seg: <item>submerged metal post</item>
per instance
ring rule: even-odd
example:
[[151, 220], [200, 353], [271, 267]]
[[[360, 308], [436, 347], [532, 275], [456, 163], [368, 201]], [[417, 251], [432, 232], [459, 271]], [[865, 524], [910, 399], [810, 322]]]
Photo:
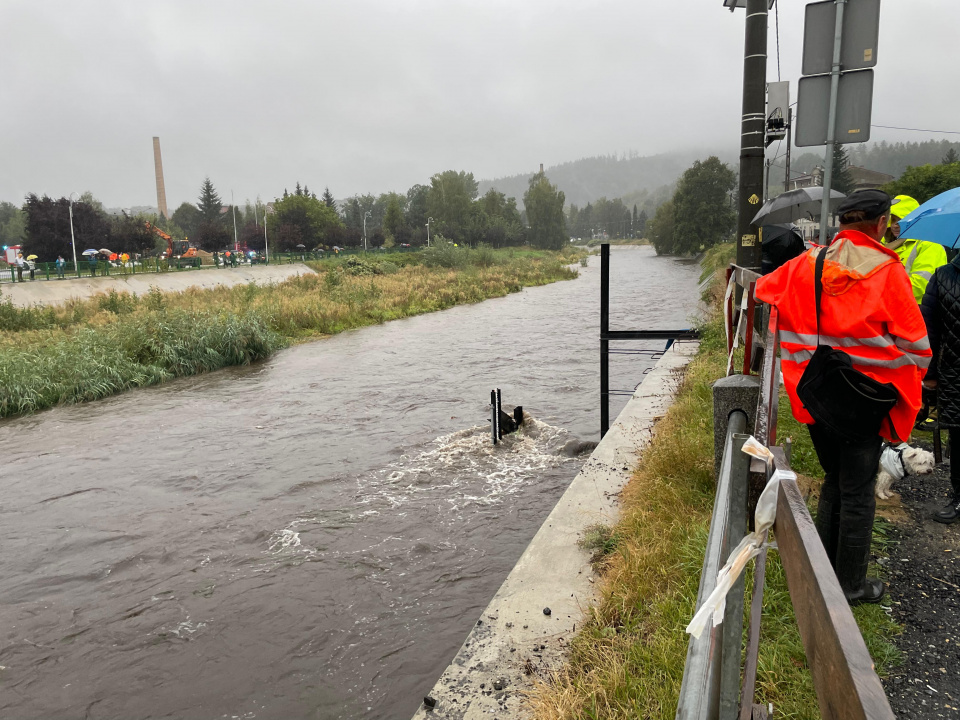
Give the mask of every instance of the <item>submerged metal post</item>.
[[609, 280], [610, 244], [601, 244], [601, 286], [600, 309], [600, 402], [601, 424], [601, 439], [609, 429], [610, 422], [609, 413], [609, 342], [608, 338], [609, 328]]
[[494, 445], [498, 444], [499, 439], [498, 426], [498, 419], [499, 421], [497, 402], [497, 390], [491, 390], [491, 428], [492, 440]]

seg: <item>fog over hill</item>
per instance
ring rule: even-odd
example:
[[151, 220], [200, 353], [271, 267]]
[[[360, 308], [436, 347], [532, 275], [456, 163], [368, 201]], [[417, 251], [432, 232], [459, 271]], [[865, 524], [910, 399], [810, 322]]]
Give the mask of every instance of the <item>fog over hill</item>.
[[[581, 207], [602, 197], [610, 199], [625, 198], [625, 202], [644, 204], [644, 199], [664, 194], [664, 188], [671, 188], [680, 176], [695, 160], [704, 159], [715, 154], [723, 161], [736, 167], [737, 157], [735, 152], [727, 152], [686, 150], [641, 157], [636, 153], [585, 158], [544, 168], [550, 181], [565, 193], [567, 205], [574, 204]], [[492, 187], [510, 197], [515, 197], [520, 207], [531, 177], [539, 168], [535, 168], [529, 173], [479, 181], [479, 191], [481, 195]]]

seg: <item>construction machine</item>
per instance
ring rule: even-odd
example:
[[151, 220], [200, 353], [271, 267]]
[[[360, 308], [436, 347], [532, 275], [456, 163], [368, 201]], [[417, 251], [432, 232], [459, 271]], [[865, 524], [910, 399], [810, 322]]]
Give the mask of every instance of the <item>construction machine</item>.
[[190, 246], [187, 240], [180, 241], [173, 239], [171, 235], [147, 221], [145, 221], [146, 228], [151, 231], [167, 242], [167, 250], [164, 257], [169, 258], [177, 256], [187, 258], [197, 256], [197, 248]]

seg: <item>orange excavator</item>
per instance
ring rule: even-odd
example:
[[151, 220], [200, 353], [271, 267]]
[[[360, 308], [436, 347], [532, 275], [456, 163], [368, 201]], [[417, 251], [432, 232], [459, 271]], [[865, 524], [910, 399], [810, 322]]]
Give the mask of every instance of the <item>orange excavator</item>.
[[172, 239], [172, 236], [149, 222], [145, 222], [146, 227], [167, 242], [166, 258], [177, 256], [185, 258], [196, 257], [198, 256], [197, 248], [190, 246], [187, 240], [180, 241]]

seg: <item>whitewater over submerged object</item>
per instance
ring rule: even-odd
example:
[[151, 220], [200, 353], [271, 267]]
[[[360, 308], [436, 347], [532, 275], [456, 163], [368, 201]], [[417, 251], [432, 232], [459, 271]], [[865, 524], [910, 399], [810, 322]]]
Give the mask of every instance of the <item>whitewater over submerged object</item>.
[[512, 416], [502, 410], [501, 395], [501, 389], [491, 390], [491, 433], [493, 444], [497, 445], [502, 437], [506, 434], [514, 432], [520, 428], [523, 424], [523, 410], [522, 406], [515, 406]]

